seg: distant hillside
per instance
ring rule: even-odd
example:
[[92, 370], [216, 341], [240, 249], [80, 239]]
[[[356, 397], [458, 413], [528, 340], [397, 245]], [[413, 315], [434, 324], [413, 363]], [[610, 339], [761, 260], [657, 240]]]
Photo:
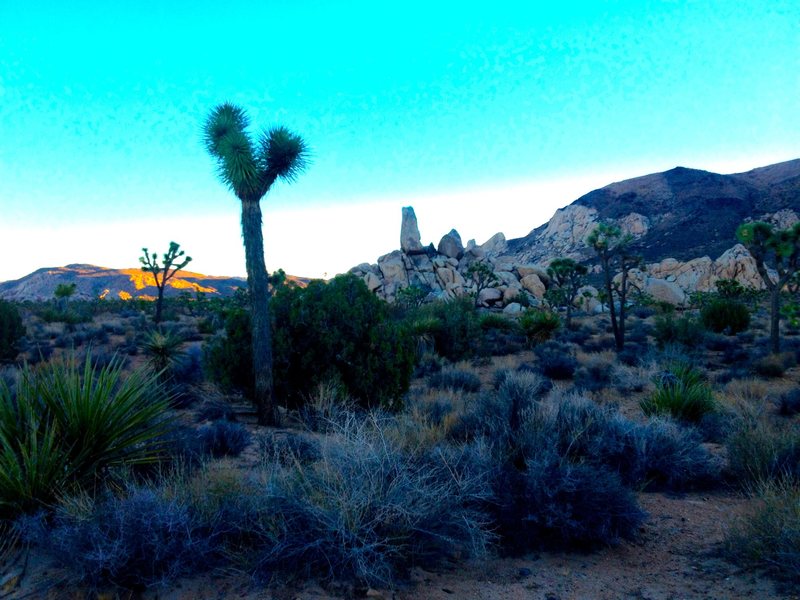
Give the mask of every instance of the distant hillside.
[[[0, 298], [15, 300], [44, 300], [53, 298], [56, 287], [60, 284], [76, 284], [75, 298], [87, 299], [102, 298], [127, 299], [141, 297], [148, 299], [154, 298], [158, 294], [152, 274], [142, 272], [139, 268], [123, 269], [113, 269], [84, 264], [71, 264], [63, 267], [43, 268], [19, 279], [0, 283]], [[225, 277], [209, 276], [187, 271], [179, 271], [177, 275], [168, 282], [164, 295], [175, 296], [182, 292], [203, 292], [210, 295], [228, 296], [233, 294], [237, 288], [246, 287], [246, 280], [238, 277]], [[300, 281], [306, 281], [299, 278], [293, 278]]]
[[598, 221], [614, 219], [636, 236], [637, 247], [648, 263], [670, 257], [682, 261], [704, 256], [716, 257], [735, 244], [735, 228], [746, 219], [757, 219], [791, 211], [800, 214], [800, 158], [760, 168], [744, 173], [725, 175], [681, 167], [612, 184], [589, 193], [557, 212], [549, 222], [535, 229], [525, 237], [508, 241], [507, 254], [536, 263], [559, 256], [587, 257], [585, 238]]

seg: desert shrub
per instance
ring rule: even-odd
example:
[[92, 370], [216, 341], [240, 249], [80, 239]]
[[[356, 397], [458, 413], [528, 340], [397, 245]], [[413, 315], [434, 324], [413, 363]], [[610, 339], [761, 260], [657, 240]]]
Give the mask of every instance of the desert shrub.
[[745, 416], [739, 422], [727, 439], [726, 446], [728, 452], [729, 470], [733, 480], [741, 484], [757, 483], [794, 477], [800, 478], [800, 433], [788, 427], [774, 427], [762, 417]]
[[51, 363], [37, 369], [23, 368], [13, 395], [4, 384], [0, 387], [0, 516], [38, 508], [75, 487], [90, 484], [108, 468], [120, 465], [156, 461], [160, 436], [169, 428], [165, 416], [168, 405], [161, 386], [148, 372], [136, 371], [126, 377], [122, 377], [122, 367], [116, 362], [101, 368], [94, 368], [88, 355], [82, 368], [73, 360], [63, 363]]
[[446, 368], [432, 375], [428, 379], [428, 384], [431, 388], [438, 389], [447, 388], [469, 392], [475, 392], [479, 391], [481, 384], [479, 377], [473, 372], [455, 368]]
[[20, 313], [16, 305], [4, 300], [0, 300], [0, 362], [14, 360], [19, 352], [18, 344], [26, 332]]
[[573, 376], [578, 364], [576, 359], [567, 345], [561, 344], [557, 342], [549, 341], [536, 346], [534, 351], [538, 359], [538, 365], [544, 375], [552, 379], [559, 379], [557, 380], [569, 379]]
[[196, 414], [197, 421], [210, 421], [225, 420], [231, 422], [236, 422], [236, 414], [232, 405], [223, 398], [213, 397], [204, 401], [198, 408]]
[[252, 436], [242, 425], [228, 421], [220, 420], [204, 426], [197, 430], [197, 435], [201, 452], [218, 458], [224, 456], [238, 456], [250, 444]]
[[734, 335], [746, 330], [749, 326], [750, 322], [750, 313], [746, 305], [734, 300], [726, 298], [719, 298], [706, 303], [701, 310], [701, 321], [706, 328], [716, 333], [725, 333], [728, 335]]
[[313, 281], [305, 288], [284, 286], [277, 291], [271, 303], [274, 337], [274, 371], [275, 393], [291, 406], [299, 406], [319, 383], [334, 379], [341, 381], [350, 396], [364, 406], [398, 407], [409, 384], [415, 360], [415, 344], [408, 328], [389, 318], [388, 305], [371, 293], [360, 278], [349, 276], [338, 276], [329, 282]]
[[557, 340], [562, 342], [574, 344], [582, 346], [584, 344], [592, 337], [592, 331], [585, 326], [573, 326], [573, 329], [567, 329], [565, 328], [558, 330]]
[[479, 326], [485, 331], [491, 330], [493, 329], [505, 331], [515, 331], [519, 330], [519, 324], [515, 320], [499, 314], [493, 313], [487, 313], [479, 317]]
[[271, 577], [276, 573], [331, 579], [352, 580], [370, 585], [387, 585], [414, 565], [431, 565], [454, 556], [483, 556], [491, 538], [480, 505], [491, 497], [485, 470], [468, 449], [440, 448], [426, 454], [411, 454], [399, 449], [389, 440], [381, 423], [373, 418], [364, 422], [349, 421], [322, 445], [320, 459], [306, 467], [273, 471], [267, 485], [270, 512], [275, 516], [276, 541], [273, 546], [262, 550], [257, 563], [259, 572]]
[[749, 567], [766, 568], [773, 576], [788, 583], [796, 589], [800, 589], [800, 484], [796, 481], [785, 481], [778, 483], [772, 482], [760, 484], [755, 494], [759, 506], [737, 524], [726, 539], [725, 548], [727, 556], [742, 565]]
[[671, 366], [667, 371], [663, 372], [656, 382], [656, 388], [652, 394], [640, 402], [640, 406], [646, 415], [663, 414], [668, 414], [674, 418], [687, 422], [697, 423], [707, 414], [713, 412], [718, 408], [710, 387], [705, 381], [701, 372], [687, 364], [678, 363]]
[[778, 402], [779, 413], [784, 416], [792, 416], [800, 413], [800, 390], [794, 389], [781, 395]]
[[782, 377], [787, 369], [796, 365], [797, 361], [793, 352], [785, 352], [778, 354], [769, 354], [753, 361], [752, 368], [755, 373], [763, 377], [774, 378]]
[[254, 391], [254, 375], [252, 369], [252, 330], [250, 322], [250, 317], [246, 310], [239, 308], [232, 308], [225, 316], [224, 334], [218, 334], [203, 346], [203, 368], [209, 379], [220, 385], [223, 390], [228, 391], [236, 390], [241, 392], [247, 397], [253, 397]]
[[86, 496], [71, 500], [57, 510], [51, 526], [40, 518], [38, 523], [32, 519], [21, 522], [24, 537], [49, 553], [61, 565], [69, 568], [81, 583], [94, 587], [113, 585], [141, 591], [148, 586], [167, 583], [180, 576], [209, 568], [214, 550], [208, 527], [181, 500], [164, 496], [151, 489], [131, 487], [121, 496], [108, 494], [94, 501]]
[[657, 419], [645, 424], [637, 424], [624, 417], [615, 408], [604, 408], [578, 395], [560, 397], [556, 394], [539, 406], [527, 424], [521, 444], [532, 451], [536, 448], [553, 448], [560, 455], [577, 462], [585, 462], [618, 474], [626, 485], [660, 489], [678, 490], [693, 487], [704, 487], [718, 480], [720, 465], [702, 445], [702, 441], [696, 432], [679, 426], [674, 422]]
[[498, 499], [497, 522], [503, 551], [512, 554], [522, 553], [538, 548], [571, 548], [588, 549], [613, 544], [622, 539], [634, 539], [646, 515], [639, 507], [632, 491], [623, 485], [617, 474], [584, 464], [561, 461], [557, 455], [546, 452], [527, 460], [525, 471], [507, 470], [499, 478], [497, 487]]
[[575, 372], [574, 381], [577, 388], [587, 391], [598, 391], [607, 387], [611, 384], [614, 371], [612, 364], [609, 361], [594, 357], [586, 360]]
[[534, 345], [544, 342], [550, 339], [559, 328], [561, 324], [559, 316], [555, 312], [539, 309], [528, 309], [519, 317], [519, 323], [524, 331], [529, 342]]
[[482, 333], [478, 314], [474, 306], [474, 302], [469, 298], [457, 298], [446, 302], [434, 302], [422, 308], [412, 320], [413, 326], [418, 333], [425, 334], [432, 338], [434, 348], [437, 354], [453, 362], [470, 358], [477, 355], [481, 346]]
[[278, 434], [274, 432], [266, 432], [257, 437], [257, 443], [260, 455], [267, 462], [276, 462], [284, 466], [296, 464], [308, 465], [322, 458], [320, 441], [302, 433], [290, 432], [283, 434]]
[[659, 347], [677, 343], [689, 347], [695, 347], [701, 344], [704, 339], [705, 331], [702, 322], [688, 315], [685, 315], [677, 319], [671, 313], [657, 317], [654, 324], [653, 335]]
[[623, 349], [617, 353], [617, 359], [622, 364], [631, 367], [637, 366], [640, 362], [644, 354], [642, 347], [635, 344], [626, 343]]

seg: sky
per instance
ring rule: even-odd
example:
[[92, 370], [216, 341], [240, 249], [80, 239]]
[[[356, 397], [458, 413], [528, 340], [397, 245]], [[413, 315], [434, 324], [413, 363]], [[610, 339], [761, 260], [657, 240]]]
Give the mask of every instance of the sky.
[[225, 1], [122, 1], [0, 0], [0, 281], [19, 278], [36, 269], [80, 262], [118, 268], [136, 266], [143, 246], [163, 253], [174, 239], [193, 259], [191, 270], [213, 275], [244, 275], [238, 201], [219, 180], [201, 139], [202, 123], [215, 105], [230, 100], [249, 111], [255, 136], [262, 128], [282, 124], [303, 137], [313, 153], [310, 166], [294, 183], [278, 182], [263, 200], [266, 266], [300, 276], [329, 277], [398, 248], [402, 206], [415, 206], [423, 243], [436, 242], [452, 228], [480, 244], [500, 230], [509, 238], [523, 236], [583, 194], [614, 181], [680, 166], [730, 173], [800, 157], [800, 2], [780, 0], [529, 2]]

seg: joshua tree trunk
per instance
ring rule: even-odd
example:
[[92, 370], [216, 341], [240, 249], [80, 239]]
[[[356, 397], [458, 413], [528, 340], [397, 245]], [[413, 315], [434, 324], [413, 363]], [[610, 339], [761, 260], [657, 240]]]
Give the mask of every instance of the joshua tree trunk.
[[609, 307], [613, 334], [615, 339], [615, 344], [618, 351], [622, 350], [623, 345], [618, 324], [613, 291], [611, 273], [611, 267], [609, 259], [601, 259], [603, 269], [605, 277], [605, 284]]
[[771, 307], [770, 322], [770, 337], [772, 353], [777, 355], [780, 351], [779, 327], [780, 311], [780, 293], [781, 289], [777, 284], [770, 291], [770, 303]]
[[251, 307], [253, 364], [255, 378], [254, 397], [259, 425], [276, 425], [278, 420], [273, 396], [271, 327], [269, 308], [270, 293], [268, 286], [268, 274], [265, 266], [262, 227], [262, 216], [259, 200], [242, 200], [242, 233], [245, 250], [246, 266]]
[[161, 323], [162, 315], [162, 309], [164, 290], [164, 285], [158, 285], [158, 281], [157, 276], [155, 277], [158, 291], [158, 295], [156, 303], [156, 312], [154, 320], [157, 325]]

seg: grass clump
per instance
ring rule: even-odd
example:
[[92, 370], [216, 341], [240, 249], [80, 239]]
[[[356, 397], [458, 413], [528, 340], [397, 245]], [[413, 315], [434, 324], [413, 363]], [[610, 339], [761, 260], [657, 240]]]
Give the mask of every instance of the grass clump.
[[639, 403], [646, 416], [667, 414], [677, 419], [685, 422], [696, 423], [700, 422], [704, 416], [717, 410], [717, 404], [710, 387], [705, 381], [701, 372], [687, 364], [675, 364], [662, 374], [656, 382], [656, 388], [652, 394]]

